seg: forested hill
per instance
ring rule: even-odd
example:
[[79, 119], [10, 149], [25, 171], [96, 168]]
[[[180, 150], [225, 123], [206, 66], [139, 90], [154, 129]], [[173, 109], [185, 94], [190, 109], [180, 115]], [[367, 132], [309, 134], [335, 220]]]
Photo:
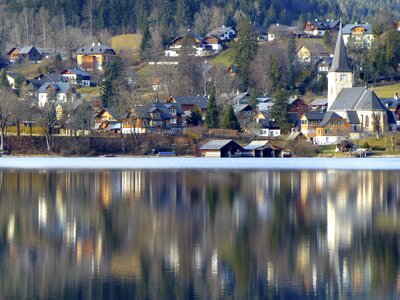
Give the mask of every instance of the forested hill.
[[[143, 32], [147, 26], [158, 31], [164, 42], [168, 40], [178, 32], [190, 27], [200, 34], [204, 34], [212, 27], [224, 25], [235, 25], [242, 16], [246, 16], [257, 25], [268, 26], [273, 23], [294, 24], [299, 20], [302, 22], [311, 19], [336, 19], [342, 16], [343, 22], [369, 21], [380, 12], [386, 20], [393, 13], [399, 15], [400, 0], [273, 0], [0, 0], [0, 25], [4, 34], [10, 42], [45, 44], [48, 39], [62, 29], [65, 36], [66, 28], [75, 28], [91, 35], [105, 29], [112, 34], [127, 32]], [[33, 40], [38, 35], [42, 35], [41, 41]]]

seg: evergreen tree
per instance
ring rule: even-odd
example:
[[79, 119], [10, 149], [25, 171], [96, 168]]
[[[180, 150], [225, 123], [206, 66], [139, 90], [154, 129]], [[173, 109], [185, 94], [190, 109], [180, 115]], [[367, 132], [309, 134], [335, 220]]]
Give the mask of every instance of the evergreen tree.
[[288, 70], [287, 77], [287, 81], [289, 89], [292, 91], [294, 90], [298, 72], [297, 58], [296, 55], [297, 49], [296, 40], [292, 37], [290, 37], [288, 43], [288, 61], [287, 72]]
[[272, 90], [274, 91], [277, 89], [282, 87], [282, 73], [276, 60], [274, 55], [271, 54], [269, 58], [270, 62], [270, 67], [269, 78], [271, 82], [272, 86]]
[[176, 5], [176, 13], [175, 18], [177, 27], [182, 25], [186, 27], [190, 25], [191, 18], [190, 15], [190, 1], [188, 0], [177, 0]]
[[103, 107], [114, 107], [119, 103], [115, 103], [115, 90], [117, 84], [124, 80], [123, 75], [124, 77], [124, 65], [121, 59], [117, 57], [114, 61], [106, 70], [103, 76], [101, 83], [101, 92]]
[[289, 129], [289, 124], [287, 118], [288, 96], [284, 89], [283, 89], [281, 85], [277, 86], [273, 96], [273, 104], [271, 108], [271, 118], [276, 122], [277, 122], [280, 127], [282, 132], [287, 132], [290, 128]]
[[231, 129], [240, 131], [241, 129], [240, 124], [237, 119], [232, 105], [229, 105], [225, 113], [223, 120], [223, 128], [227, 129]]
[[7, 77], [5, 69], [2, 69], [0, 73], [0, 87], [8, 88], [9, 87], [9, 83]]
[[144, 32], [142, 34], [142, 38], [140, 46], [140, 54], [142, 59], [144, 59], [149, 58], [152, 47], [152, 43], [151, 36], [148, 24], [145, 28]]
[[255, 108], [256, 107], [258, 103], [257, 99], [257, 95], [258, 95], [256, 90], [255, 89], [251, 89], [248, 101], [248, 104], [253, 108]]
[[208, 128], [218, 128], [219, 126], [219, 110], [216, 104], [215, 93], [216, 92], [212, 92], [209, 97], [208, 101], [208, 105], [206, 114], [205, 119], [205, 124], [206, 124]]
[[238, 75], [243, 85], [243, 87], [247, 87], [249, 82], [250, 65], [257, 53], [258, 47], [257, 37], [248, 19], [243, 19], [239, 25], [238, 31], [237, 40], [234, 47], [234, 58], [233, 56], [234, 63], [238, 68]]
[[327, 29], [324, 33], [323, 38], [322, 40], [324, 45], [327, 46], [329, 42], [330, 38], [329, 32]]
[[201, 124], [203, 117], [200, 110], [196, 105], [191, 111], [189, 116], [187, 119], [187, 123], [188, 125], [197, 126], [200, 124]]

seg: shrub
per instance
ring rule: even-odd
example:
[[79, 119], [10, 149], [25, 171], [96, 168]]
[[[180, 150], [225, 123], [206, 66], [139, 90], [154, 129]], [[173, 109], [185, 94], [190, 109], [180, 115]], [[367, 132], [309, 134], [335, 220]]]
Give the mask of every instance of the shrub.
[[360, 146], [362, 148], [369, 149], [370, 147], [369, 143], [366, 141]]
[[385, 147], [381, 146], [373, 146], [372, 145], [371, 150], [381, 151], [385, 151], [387, 149]]
[[300, 157], [313, 157], [317, 156], [320, 152], [321, 149], [317, 146], [309, 142], [305, 141], [301, 141], [293, 143], [290, 143], [289, 147], [293, 152], [295, 156]]

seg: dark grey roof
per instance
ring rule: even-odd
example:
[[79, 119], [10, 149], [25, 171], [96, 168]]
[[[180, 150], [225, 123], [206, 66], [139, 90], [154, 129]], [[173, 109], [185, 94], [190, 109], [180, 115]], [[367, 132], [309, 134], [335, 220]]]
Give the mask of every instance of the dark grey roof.
[[339, 33], [336, 44], [335, 49], [334, 55], [330, 72], [351, 72], [351, 70], [348, 64], [348, 59], [346, 50], [344, 42], [341, 33]]
[[311, 106], [323, 106], [327, 105], [328, 101], [327, 98], [318, 98], [320, 99], [316, 99], [311, 102]]
[[374, 91], [370, 90], [367, 89], [360, 100], [355, 107], [356, 110], [381, 110], [385, 111], [386, 109], [385, 105], [382, 104], [382, 103], [377, 96]]
[[33, 79], [28, 81], [28, 84], [33, 84], [31, 85], [37, 89], [41, 88], [40, 87], [46, 83], [52, 82], [53, 81], [45, 80], [41, 80]]
[[105, 45], [100, 45], [102, 44], [92, 45], [94, 44], [90, 45], [89, 45], [78, 48], [79, 49], [75, 52], [78, 54], [101, 54], [105, 52], [107, 50], [111, 50], [115, 55], [115, 51], [111, 48]]
[[340, 21], [339, 20], [333, 21], [322, 21], [314, 20], [316, 21], [311, 21], [312, 25], [317, 26], [319, 30], [327, 30], [332, 29], [339, 25]]
[[57, 91], [61, 93], [65, 93], [71, 90], [72, 91], [73, 89], [71, 85], [67, 82], [47, 82], [40, 86], [40, 87], [38, 91], [39, 93], [43, 93], [47, 92], [47, 89], [50, 85], [54, 87]]
[[393, 112], [389, 110], [387, 110], [388, 125], [389, 124], [397, 124], [396, 118], [394, 112]]
[[285, 25], [277, 24], [272, 24], [268, 29], [268, 33], [277, 33], [288, 34], [289, 32], [289, 27]]
[[307, 119], [307, 120], [312, 121], [322, 121], [324, 117], [325, 113], [324, 113], [317, 111], [312, 111], [306, 114], [305, 115]]
[[233, 28], [232, 27], [228, 27], [222, 26], [224, 27], [219, 27], [214, 29], [209, 33], [208, 34], [208, 35], [215, 36], [222, 36], [227, 32], [231, 30], [233, 30]]
[[224, 139], [222, 140], [211, 140], [199, 148], [202, 150], [219, 150], [221, 149], [228, 144], [234, 140]]
[[278, 123], [273, 121], [267, 120], [262, 120], [260, 124], [263, 129], [280, 129], [280, 127]]
[[296, 112], [288, 112], [287, 115], [287, 119], [289, 123], [293, 125], [297, 125], [300, 119], [300, 117], [298, 113]]
[[325, 112], [323, 120], [317, 125], [320, 126], [325, 126], [330, 120], [335, 119], [341, 119], [342, 117], [336, 113], [331, 111], [330, 111], [326, 113]]
[[347, 116], [347, 120], [348, 120], [350, 124], [354, 125], [357, 124], [361, 124], [361, 123], [358, 116], [357, 112], [352, 110], [348, 110], [347, 112], [346, 110]]
[[78, 75], [85, 77], [89, 77], [91, 76], [90, 73], [87, 72], [83, 70], [77, 69], [67, 69], [62, 72], [63, 73], [68, 72]]
[[52, 73], [44, 73], [37, 76], [36, 79], [41, 80], [40, 77], [44, 78], [44, 80], [55, 81], [53, 82], [58, 82], [67, 81], [63, 78], [62, 74]]
[[365, 92], [367, 91], [365, 87], [355, 87], [353, 88], [345, 88], [341, 90], [341, 91], [329, 109], [334, 111], [337, 110], [353, 110]]
[[200, 96], [201, 97], [187, 96], [174, 96], [173, 99], [175, 99], [176, 102], [181, 105], [195, 105], [201, 108], [202, 109], [207, 109], [208, 103], [208, 99], [209, 98]]
[[352, 29], [356, 27], [363, 27], [365, 33], [372, 33], [372, 26], [369, 24], [348, 24], [342, 28], [342, 33], [345, 34], [350, 34], [352, 33]]
[[27, 54], [34, 49], [38, 50], [34, 47], [32, 46], [26, 46], [21, 48], [20, 49], [19, 55], [20, 54]]

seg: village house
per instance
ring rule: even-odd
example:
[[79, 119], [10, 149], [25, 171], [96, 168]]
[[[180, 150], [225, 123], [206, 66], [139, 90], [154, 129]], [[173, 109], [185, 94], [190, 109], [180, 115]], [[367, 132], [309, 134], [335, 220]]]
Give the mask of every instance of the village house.
[[328, 102], [327, 98], [319, 98], [314, 100], [310, 103], [312, 110], [322, 111], [326, 111], [327, 110], [327, 106]]
[[95, 120], [95, 124], [94, 129], [97, 130], [104, 130], [106, 129], [111, 130], [109, 129], [121, 120], [120, 115], [117, 110], [118, 109], [112, 108], [102, 108], [101, 110], [96, 113], [94, 118]]
[[239, 144], [232, 140], [228, 140], [224, 139], [222, 140], [211, 140], [202, 146], [200, 148], [201, 155], [207, 157], [225, 157], [240, 156], [241, 154], [244, 150]]
[[223, 26], [214, 29], [206, 35], [208, 36], [212, 36], [216, 37], [221, 41], [230, 41], [236, 36], [236, 32], [234, 28], [232, 27], [227, 27]]
[[185, 116], [189, 116], [192, 110], [196, 107], [198, 107], [203, 115], [206, 113], [208, 105], [208, 97], [198, 96], [170, 96], [167, 100], [166, 98], [166, 103], [175, 103], [179, 104], [184, 113]]
[[308, 113], [303, 115], [300, 119], [301, 123], [301, 128], [300, 130], [309, 141], [313, 141], [317, 134], [317, 130], [318, 124], [322, 121], [324, 117], [324, 113], [317, 111], [312, 111]]
[[46, 82], [39, 88], [38, 93], [38, 103], [39, 107], [43, 107], [49, 100], [56, 101], [60, 103], [73, 102], [77, 99], [78, 95], [75, 89], [69, 83], [65, 82]]
[[67, 80], [61, 75], [63, 74], [57, 73], [42, 73], [35, 77], [36, 80], [38, 80], [46, 82], [46, 81], [53, 82], [67, 82]]
[[91, 80], [91, 75], [87, 72], [83, 70], [75, 69], [65, 69], [61, 74], [68, 82], [74, 85], [81, 86], [90, 87], [91, 85], [90, 78]]
[[263, 26], [259, 25], [253, 25], [253, 30], [257, 37], [258, 42], [259, 41], [263, 41], [268, 40], [268, 33], [267, 29]]
[[261, 128], [258, 130], [258, 134], [257, 135], [261, 137], [277, 137], [281, 135], [281, 130], [279, 125], [275, 121], [269, 120], [264, 120], [259, 123]]
[[279, 24], [272, 24], [268, 29], [268, 41], [271, 41], [279, 39], [285, 39], [293, 35], [293, 31], [297, 28], [293, 27], [289, 27], [285, 25]]
[[6, 53], [10, 56], [9, 62], [12, 63], [33, 62], [37, 62], [41, 60], [43, 56], [37, 48], [33, 46], [26, 46], [24, 47], [16, 46]]
[[323, 58], [329, 57], [330, 53], [329, 49], [325, 46], [313, 40], [309, 40], [314, 42], [306, 44], [304, 44], [300, 46], [297, 52], [297, 56], [300, 61], [305, 62], [318, 61]]
[[334, 112], [330, 111], [330, 112], [325, 113], [323, 118], [321, 122], [317, 125], [316, 130], [316, 135], [314, 139], [314, 143], [320, 145], [329, 145], [337, 144], [341, 141], [350, 137], [350, 125], [348, 121]]
[[92, 43], [92, 45], [84, 46], [80, 48], [76, 52], [77, 62], [78, 68], [81, 68], [85, 70], [103, 70], [107, 66], [113, 63], [116, 56], [116, 52], [111, 48], [105, 45]]
[[358, 47], [364, 47], [371, 48], [372, 43], [374, 39], [374, 35], [372, 31], [372, 26], [369, 24], [348, 24], [342, 28], [342, 36], [344, 41], [344, 45], [346, 46], [350, 43]]
[[[188, 31], [189, 36], [193, 41], [193, 47], [195, 51], [195, 56], [206, 56], [222, 49], [222, 46], [218, 38], [211, 36], [206, 39], [211, 43], [209, 43], [203, 38], [191, 31]], [[165, 51], [165, 56], [170, 57], [178, 57], [180, 51], [182, 47], [182, 43], [185, 36], [181, 35], [173, 39]]]
[[303, 99], [296, 97], [292, 97], [294, 98], [289, 98], [288, 103], [288, 108], [287, 110], [288, 112], [297, 113], [300, 115], [302, 115], [311, 111], [312, 110], [311, 106], [306, 103], [305, 103], [304, 99]]
[[266, 140], [256, 140], [258, 141], [253, 141], [251, 142], [247, 145], [243, 147], [244, 151], [243, 150], [242, 156], [253, 157], [278, 157], [281, 155], [282, 149], [278, 147], [273, 146], [270, 141]]
[[[350, 130], [352, 138], [365, 134], [370, 134], [375, 132], [377, 127], [379, 127], [379, 132], [396, 131], [396, 122], [392, 111], [385, 107], [372, 89], [370, 90], [365, 87], [354, 87], [353, 74], [349, 66], [345, 44], [340, 32], [335, 47], [335, 51], [332, 66], [328, 73], [328, 112], [333, 111], [342, 117], [347, 119], [351, 125]], [[376, 125], [374, 119], [379, 121], [379, 126]]]
[[324, 21], [320, 21], [317, 20], [313, 21], [307, 21], [307, 22], [304, 27], [304, 32], [310, 36], [321, 37], [325, 34], [326, 31], [330, 32], [331, 31], [337, 31], [339, 30], [340, 22], [339, 20], [334, 20], [328, 21], [330, 20]]
[[333, 61], [333, 57], [322, 57], [322, 59], [321, 57], [317, 63], [317, 71], [319, 76], [323, 74], [325, 74], [325, 76], [331, 67]]

